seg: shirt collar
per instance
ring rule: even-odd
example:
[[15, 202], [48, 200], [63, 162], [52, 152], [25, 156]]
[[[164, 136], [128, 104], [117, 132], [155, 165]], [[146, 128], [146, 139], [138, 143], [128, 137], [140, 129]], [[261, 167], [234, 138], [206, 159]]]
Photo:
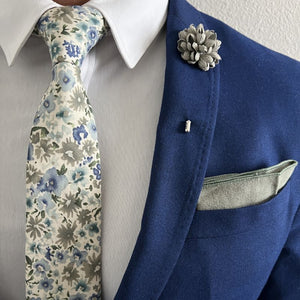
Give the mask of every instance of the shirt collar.
[[[83, 5], [90, 6], [97, 8], [105, 17], [110, 27], [114, 39], [122, 57], [129, 68], [133, 68], [141, 58], [160, 30], [165, 22], [167, 15], [168, 0], [104, 0], [91, 0]], [[0, 27], [5, 29], [0, 31], [0, 45], [4, 52], [9, 66], [12, 66], [18, 54], [27, 40], [29, 38], [36, 23], [44, 11], [52, 7], [62, 6], [51, 0], [10, 0], [3, 5], [0, 14]]]

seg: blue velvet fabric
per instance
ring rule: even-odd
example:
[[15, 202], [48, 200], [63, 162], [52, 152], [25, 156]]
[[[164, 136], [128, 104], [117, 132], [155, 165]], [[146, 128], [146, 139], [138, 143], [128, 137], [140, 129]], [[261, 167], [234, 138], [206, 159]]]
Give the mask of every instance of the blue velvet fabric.
[[[270, 299], [300, 300], [300, 167], [296, 169], [290, 180], [280, 193], [264, 204], [238, 209], [207, 211], [195, 211], [204, 177], [235, 172], [245, 172], [274, 165], [285, 159], [294, 159], [300, 161], [300, 63], [264, 47], [244, 36], [218, 20], [199, 12], [183, 0], [170, 0], [167, 23], [167, 59], [164, 94], [158, 126], [150, 183], [140, 232], [130, 261], [115, 298], [119, 300], [126, 299]], [[205, 28], [215, 30], [222, 43], [219, 53], [223, 59], [218, 66], [206, 73], [184, 62], [176, 48], [178, 32], [192, 24], [203, 23]], [[191, 133], [183, 132], [186, 119], [192, 120]]]

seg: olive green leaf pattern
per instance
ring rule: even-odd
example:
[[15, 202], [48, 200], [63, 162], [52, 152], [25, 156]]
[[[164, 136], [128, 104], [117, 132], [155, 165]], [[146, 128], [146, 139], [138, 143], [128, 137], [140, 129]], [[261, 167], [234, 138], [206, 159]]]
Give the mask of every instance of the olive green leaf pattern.
[[101, 168], [96, 127], [90, 103], [80, 77], [80, 67], [85, 56], [96, 43], [108, 32], [109, 28], [100, 12], [94, 8], [77, 6], [55, 7], [46, 11], [39, 20], [33, 33], [42, 36], [48, 45], [52, 64], [52, 80], [44, 95], [36, 113], [30, 135], [26, 171], [26, 247], [25, 251], [26, 273], [26, 300], [63, 299], [101, 299]]

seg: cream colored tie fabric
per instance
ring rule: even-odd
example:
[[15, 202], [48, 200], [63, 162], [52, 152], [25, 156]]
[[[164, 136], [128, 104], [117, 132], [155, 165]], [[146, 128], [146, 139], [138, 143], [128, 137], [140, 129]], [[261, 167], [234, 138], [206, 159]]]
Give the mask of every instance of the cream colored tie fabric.
[[96, 127], [93, 113], [80, 77], [80, 67], [84, 58], [89, 51], [109, 30], [108, 26], [100, 12], [94, 8], [77, 6], [51, 8], [42, 15], [35, 28], [35, 33], [43, 37], [49, 48], [52, 64], [52, 80], [43, 97], [37, 111], [31, 131], [26, 170], [26, 269], [26, 299], [74, 299], [100, 299], [101, 295], [101, 169]]

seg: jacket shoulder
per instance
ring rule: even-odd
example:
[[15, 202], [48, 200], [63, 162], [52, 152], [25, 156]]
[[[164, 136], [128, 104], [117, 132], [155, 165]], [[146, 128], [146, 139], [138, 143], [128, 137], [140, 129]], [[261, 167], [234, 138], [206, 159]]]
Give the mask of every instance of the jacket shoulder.
[[203, 13], [201, 13], [206, 26], [209, 29], [215, 30], [219, 39], [223, 42], [219, 52], [222, 58], [220, 67], [222, 74], [234, 78], [238, 81], [246, 82], [252, 86], [254, 86], [261, 90], [263, 88], [272, 90], [277, 93], [282, 94], [286, 94], [289, 90], [289, 96], [300, 96], [300, 62], [287, 56], [262, 45], [234, 29], [230, 26], [219, 20]]

